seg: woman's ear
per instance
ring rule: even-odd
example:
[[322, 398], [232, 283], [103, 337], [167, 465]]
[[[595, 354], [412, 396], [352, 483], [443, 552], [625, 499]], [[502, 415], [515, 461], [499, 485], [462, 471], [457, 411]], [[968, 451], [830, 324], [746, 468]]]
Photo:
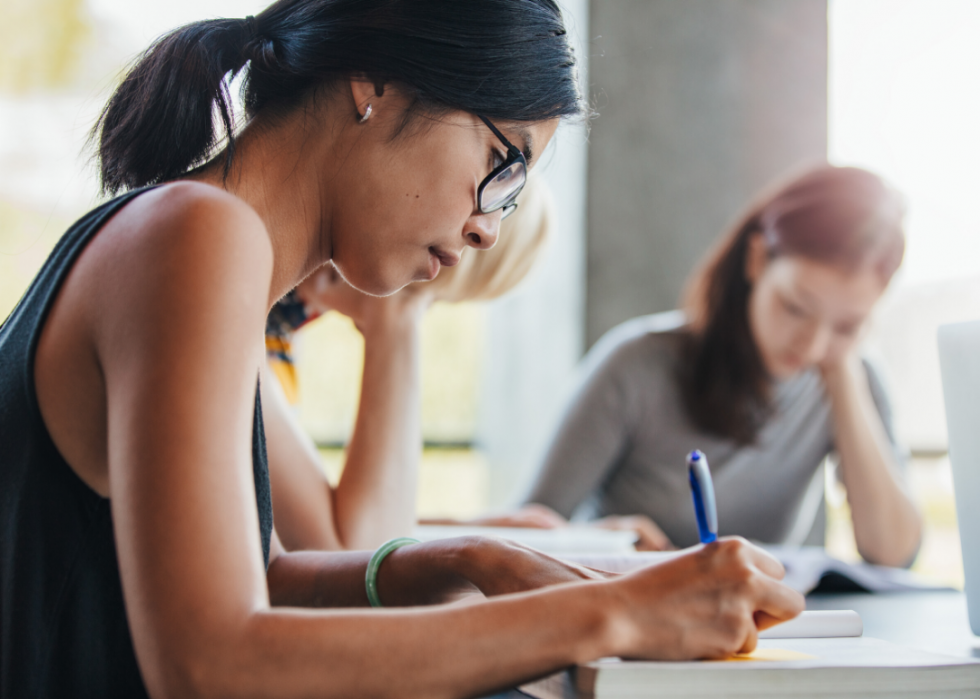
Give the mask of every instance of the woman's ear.
[[383, 85], [381, 92], [378, 92], [375, 82], [370, 80], [365, 77], [350, 77], [351, 92], [357, 113], [362, 116], [366, 113], [368, 105], [372, 105], [373, 110], [377, 110], [377, 103], [383, 92]]
[[[388, 104], [394, 100], [397, 104], [400, 99], [397, 90], [389, 90], [390, 85], [385, 84], [384, 80], [374, 80], [363, 74], [351, 76], [349, 80], [352, 98], [359, 117], [363, 117], [367, 111], [368, 105], [372, 106], [372, 113], [376, 114], [383, 105]], [[392, 110], [389, 106], [388, 111]]]
[[762, 232], [755, 232], [750, 235], [747, 245], [747, 251], [745, 259], [745, 276], [746, 280], [750, 285], [754, 285], [761, 277], [770, 260], [770, 254], [764, 238]]

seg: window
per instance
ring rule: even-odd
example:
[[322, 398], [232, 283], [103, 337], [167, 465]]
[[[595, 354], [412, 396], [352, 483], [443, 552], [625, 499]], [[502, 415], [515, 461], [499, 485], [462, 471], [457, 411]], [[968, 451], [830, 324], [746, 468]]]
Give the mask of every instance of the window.
[[[885, 176], [906, 195], [908, 244], [905, 261], [875, 319], [869, 338], [869, 349], [890, 378], [899, 437], [914, 452], [908, 475], [928, 523], [916, 568], [947, 582], [962, 584], [962, 570], [946, 445], [945, 419], [936, 346], [936, 328], [941, 323], [980, 318], [980, 209], [975, 204], [980, 181], [975, 164], [980, 160], [980, 92], [976, 89], [980, 52], [980, 4], [969, 0], [830, 0], [829, 156], [834, 163], [864, 166]], [[839, 491], [828, 492], [832, 508], [828, 545], [848, 548], [847, 533], [839, 531], [843, 519], [832, 514], [844, 507]]]

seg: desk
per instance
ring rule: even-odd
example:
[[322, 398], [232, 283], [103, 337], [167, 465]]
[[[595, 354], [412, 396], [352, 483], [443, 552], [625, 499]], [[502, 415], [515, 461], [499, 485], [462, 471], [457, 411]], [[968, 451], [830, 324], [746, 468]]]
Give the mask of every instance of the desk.
[[840, 594], [812, 595], [807, 598], [807, 609], [814, 610], [839, 609], [853, 609], [859, 613], [864, 623], [864, 635], [931, 652], [962, 657], [980, 657], [980, 638], [973, 635], [969, 627], [965, 595], [960, 592], [909, 592], [881, 594]]

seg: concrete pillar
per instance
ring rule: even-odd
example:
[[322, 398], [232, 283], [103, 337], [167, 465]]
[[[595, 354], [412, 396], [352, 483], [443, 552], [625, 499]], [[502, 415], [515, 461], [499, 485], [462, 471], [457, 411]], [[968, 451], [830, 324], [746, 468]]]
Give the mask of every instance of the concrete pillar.
[[600, 0], [591, 4], [591, 86], [598, 115], [590, 134], [587, 265], [587, 345], [591, 345], [605, 331], [630, 317], [674, 308], [691, 267], [760, 187], [798, 165], [827, 156], [827, 0]]

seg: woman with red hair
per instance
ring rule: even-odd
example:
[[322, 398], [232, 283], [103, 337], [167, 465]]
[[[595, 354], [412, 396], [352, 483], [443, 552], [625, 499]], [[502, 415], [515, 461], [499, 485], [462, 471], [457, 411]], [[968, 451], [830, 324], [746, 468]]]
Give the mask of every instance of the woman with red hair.
[[903, 455], [894, 442], [888, 400], [877, 372], [856, 352], [862, 327], [901, 262], [904, 250], [902, 198], [872, 172], [822, 165], [764, 195], [716, 246], [690, 280], [684, 313], [636, 318], [610, 331], [586, 358], [586, 377], [557, 434], [529, 500], [568, 517], [585, 504], [609, 526], [638, 529], [644, 549], [696, 544], [697, 534], [691, 512], [684, 455], [696, 446], [708, 454], [715, 480], [721, 530], [765, 542], [783, 543], [798, 537], [798, 523], [816, 511], [820, 492], [809, 487], [825, 456], [836, 451], [849, 500], [858, 550], [869, 562], [905, 566], [915, 557], [921, 534], [921, 522], [900, 478]]

